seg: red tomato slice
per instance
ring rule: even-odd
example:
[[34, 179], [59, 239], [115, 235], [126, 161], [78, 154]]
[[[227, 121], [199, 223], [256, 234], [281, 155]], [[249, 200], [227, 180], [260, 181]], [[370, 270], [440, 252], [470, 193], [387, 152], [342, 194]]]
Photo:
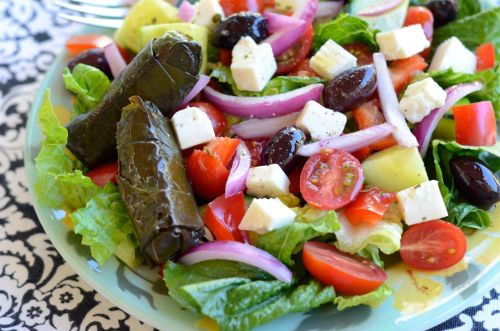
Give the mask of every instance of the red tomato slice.
[[447, 268], [452, 266], [459, 262], [465, 254], [467, 245], [465, 236], [461, 230], [451, 223], [440, 220], [434, 220], [410, 226], [408, 230], [402, 234], [400, 253], [403, 260], [410, 267], [423, 270], [438, 270]]
[[91, 49], [98, 48], [102, 48], [107, 45], [114, 41], [108, 36], [96, 34], [87, 34], [85, 35], [77, 35], [70, 37], [66, 43], [66, 47], [67, 51], [70, 56], [74, 56], [78, 55], [84, 51]]
[[218, 59], [223, 65], [228, 67], [231, 65], [232, 61], [232, 52], [231, 50], [223, 49], [219, 49], [219, 54]]
[[368, 293], [375, 290], [386, 280], [387, 276], [383, 269], [382, 269], [370, 261], [357, 256], [353, 256], [343, 252], [332, 246], [325, 243], [309, 241], [305, 243], [303, 250], [303, 260], [305, 268], [317, 279], [324, 284], [333, 286], [337, 292], [346, 295], [360, 295]]
[[229, 173], [226, 167], [218, 158], [203, 151], [195, 150], [191, 155], [187, 163], [187, 172], [192, 184], [195, 194], [204, 199], [213, 199], [221, 195], [225, 192], [225, 186]]
[[458, 106], [454, 106], [452, 109], [455, 121], [455, 136], [458, 143], [471, 146], [491, 146], [496, 144], [497, 129], [495, 115], [492, 103], [488, 101], [474, 103]]
[[365, 147], [364, 147], [356, 151], [351, 153], [354, 157], [355, 157], [361, 162], [363, 161], [371, 155], [373, 151], [372, 150], [369, 146]]
[[373, 62], [373, 54], [370, 50], [368, 46], [362, 43], [356, 42], [352, 43], [346, 44], [342, 46], [344, 48], [357, 58], [357, 65], [359, 66], [372, 64]]
[[381, 221], [384, 214], [387, 210], [390, 204], [397, 200], [395, 193], [388, 193], [376, 188], [371, 188], [360, 192], [354, 201], [347, 205], [344, 210], [345, 214], [350, 222], [351, 223], [356, 226], [364, 224], [374, 225]]
[[360, 162], [352, 155], [340, 150], [324, 150], [310, 157], [304, 166], [301, 174], [300, 183], [300, 191], [304, 199], [311, 205], [317, 208], [332, 210], [339, 209], [355, 199], [362, 187], [364, 178], [362, 168]]
[[311, 49], [314, 31], [312, 25], [309, 25], [302, 36], [296, 44], [276, 58], [277, 65], [277, 69], [276, 74], [281, 75], [287, 74], [295, 70], [295, 69], [308, 55]]
[[226, 137], [220, 137], [212, 140], [204, 149], [204, 151], [220, 160], [224, 166], [227, 166], [232, 159], [236, 151], [236, 149], [240, 142], [240, 140]]
[[[405, 18], [404, 26], [408, 26], [418, 24], [422, 26], [425, 35], [428, 40], [432, 42], [433, 33], [434, 25], [433, 27], [434, 22], [434, 18], [432, 12], [428, 8], [421, 6], [414, 7], [409, 7], [407, 13], [406, 20]], [[425, 58], [427, 58], [430, 52], [430, 47], [429, 47], [420, 53], [420, 55]]]
[[490, 69], [495, 67], [495, 49], [493, 43], [487, 43], [481, 45], [476, 49], [477, 61], [477, 71], [480, 71]]
[[269, 1], [263, 0], [220, 0], [220, 4], [223, 9], [226, 16], [241, 12], [248, 11], [253, 11], [253, 12], [257, 11], [261, 12], [269, 5]]
[[267, 143], [267, 139], [262, 139], [258, 140], [244, 140], [244, 141], [246, 145], [249, 150], [251, 157], [251, 166], [254, 167], [259, 166], [261, 163], [261, 158], [264, 147]]
[[292, 72], [289, 73], [288, 76], [310, 77], [320, 77], [310, 66], [310, 61], [307, 57], [295, 67]]
[[225, 129], [227, 125], [227, 121], [226, 117], [223, 112], [221, 112], [218, 108], [207, 102], [192, 102], [188, 105], [192, 107], [197, 107], [207, 114], [212, 124], [216, 136], [220, 136]]
[[230, 240], [242, 242], [245, 242], [241, 232], [238, 227], [244, 215], [246, 210], [244, 196], [242, 192], [241, 192], [229, 198], [226, 198], [222, 195], [209, 203], [204, 219], [205, 224], [213, 234], [217, 240]]
[[118, 174], [118, 162], [113, 162], [111, 163], [105, 164], [97, 167], [87, 173], [86, 176], [90, 177], [94, 184], [101, 187], [105, 185], [106, 183], [111, 182], [116, 185], [116, 177]]
[[425, 62], [424, 58], [419, 55], [415, 55], [406, 59], [392, 61], [390, 65], [390, 69], [391, 79], [395, 89], [398, 93], [408, 84], [412, 81], [415, 76], [423, 71], [429, 65]]

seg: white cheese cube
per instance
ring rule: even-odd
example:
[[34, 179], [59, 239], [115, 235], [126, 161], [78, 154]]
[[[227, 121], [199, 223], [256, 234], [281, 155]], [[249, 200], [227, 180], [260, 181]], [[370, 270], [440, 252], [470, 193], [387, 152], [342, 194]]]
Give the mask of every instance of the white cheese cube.
[[457, 37], [451, 37], [438, 46], [430, 64], [429, 72], [434, 71], [446, 70], [450, 68], [455, 72], [474, 73], [476, 68], [477, 59], [474, 53], [466, 48]]
[[269, 199], [263, 198], [265, 199], [253, 199], [241, 222], [238, 227], [240, 230], [251, 231], [261, 234], [274, 230], [292, 223], [296, 217], [296, 213], [281, 202], [278, 198]]
[[332, 40], [328, 40], [325, 44], [323, 44], [316, 54], [310, 59], [310, 65], [312, 69], [326, 79], [330, 79], [347, 70], [356, 66], [357, 62], [357, 58]]
[[447, 210], [439, 189], [438, 183], [436, 180], [432, 180], [401, 191], [396, 194], [398, 204], [406, 224], [411, 225], [441, 218], [448, 216]]
[[271, 165], [255, 167], [250, 169], [246, 181], [247, 193], [254, 196], [263, 197], [273, 197], [289, 193], [289, 188], [290, 182], [287, 176], [280, 166], [276, 164], [271, 164]]
[[378, 33], [376, 36], [376, 40], [380, 47], [381, 52], [387, 60], [394, 60], [407, 58], [419, 53], [430, 46], [430, 42], [426, 39], [425, 34], [421, 25], [416, 24], [390, 31]]
[[225, 18], [223, 9], [220, 4], [218, 0], [201, 0], [195, 4], [196, 14], [192, 21], [192, 23], [206, 27], [209, 29], [213, 28], [217, 23], [221, 21]]
[[399, 104], [399, 109], [410, 123], [417, 123], [421, 121], [434, 109], [443, 106], [445, 102], [447, 94], [433, 79], [429, 77], [408, 86]]
[[232, 51], [232, 62], [230, 67], [232, 75], [238, 89], [247, 91], [258, 92], [262, 91], [277, 70], [277, 65], [273, 53], [271, 45], [267, 43], [257, 45], [253, 39], [249, 36], [241, 38]]
[[342, 113], [336, 112], [321, 105], [315, 101], [308, 101], [305, 105], [302, 111], [296, 121], [296, 126], [308, 132], [313, 140], [322, 140], [327, 138], [341, 136], [347, 121], [347, 117]]
[[177, 112], [173, 115], [171, 120], [179, 142], [181, 149], [185, 149], [196, 146], [200, 144], [205, 143], [215, 138], [215, 133], [208, 115], [197, 107], [188, 107]]

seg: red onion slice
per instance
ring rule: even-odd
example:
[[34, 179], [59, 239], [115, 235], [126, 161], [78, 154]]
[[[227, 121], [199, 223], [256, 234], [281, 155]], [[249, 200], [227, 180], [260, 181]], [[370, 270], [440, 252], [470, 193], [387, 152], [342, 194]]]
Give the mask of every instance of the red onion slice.
[[316, 14], [318, 10], [318, 5], [319, 1], [317, 0], [303, 0], [303, 2], [299, 8], [297, 8], [292, 17], [296, 17], [301, 19], [305, 21], [306, 23], [311, 24], [313, 21]]
[[329, 17], [333, 18], [337, 16], [338, 16], [344, 5], [344, 1], [329, 1], [327, 2], [319, 2], [317, 11], [315, 15], [315, 18]]
[[228, 198], [244, 190], [246, 186], [246, 180], [251, 164], [251, 155], [245, 143], [241, 141], [237, 148], [236, 152], [226, 184], [225, 189], [225, 197]]
[[390, 75], [385, 58], [381, 53], [375, 53], [373, 56], [374, 63], [377, 75], [377, 84], [378, 92], [384, 117], [387, 122], [393, 124], [396, 128], [393, 135], [398, 144], [405, 147], [415, 147], [419, 145], [415, 137], [410, 130], [407, 124], [404, 116], [400, 110], [396, 93], [392, 83]]
[[379, 0], [372, 4], [371, 4], [367, 6], [357, 13], [357, 15], [361, 16], [370, 17], [382, 15], [392, 10], [402, 4], [405, 0]]
[[232, 129], [235, 134], [240, 137], [246, 139], [265, 138], [270, 137], [279, 130], [288, 126], [294, 125], [301, 112], [295, 112], [290, 114], [271, 118], [261, 119], [252, 119], [241, 122], [232, 126]]
[[304, 21], [300, 19], [293, 17], [272, 12], [265, 12], [264, 15], [267, 21], [269, 33], [274, 33], [289, 29], [292, 27], [300, 26]]
[[198, 81], [192, 89], [188, 94], [182, 101], [180, 105], [176, 109], [181, 109], [186, 107], [188, 103], [192, 100], [206, 87], [210, 80], [210, 77], [206, 75], [201, 74]]
[[248, 118], [266, 118], [285, 115], [301, 110], [307, 101], [313, 100], [318, 101], [321, 96], [323, 88], [323, 84], [313, 84], [285, 93], [270, 96], [256, 97], [249, 97], [233, 96], [221, 93], [208, 86], [204, 90], [204, 95], [207, 100], [212, 103], [222, 111], [231, 115]]
[[372, 144], [388, 136], [393, 133], [394, 127], [392, 124], [384, 123], [375, 126], [337, 137], [330, 138], [302, 146], [298, 151], [299, 155], [308, 157], [319, 152], [324, 149], [336, 149], [345, 151], [350, 153]]
[[427, 151], [432, 135], [440, 120], [453, 105], [458, 101], [469, 94], [480, 90], [484, 86], [478, 82], [471, 83], [459, 84], [446, 89], [447, 95], [445, 103], [442, 107], [435, 109], [420, 122], [415, 125], [413, 132], [417, 139], [420, 145], [419, 149], [423, 158]]
[[273, 34], [261, 42], [268, 43], [272, 46], [273, 54], [276, 56], [280, 55], [294, 45], [301, 37], [304, 33], [307, 27], [306, 21], [296, 18], [287, 16], [269, 12], [264, 14], [268, 21], [270, 29]]
[[279, 260], [267, 252], [251, 245], [233, 241], [213, 241], [200, 244], [190, 249], [180, 256], [178, 260], [179, 263], [190, 266], [199, 262], [210, 260], [229, 260], [244, 263], [253, 266], [262, 270], [282, 281], [289, 283], [292, 281], [292, 272]]
[[104, 54], [106, 59], [108, 63], [112, 74], [114, 78], [117, 78], [127, 65], [120, 52], [116, 44], [113, 42], [104, 47]]
[[196, 13], [196, 7], [193, 6], [189, 1], [185, 0], [179, 5], [178, 17], [185, 22], [191, 22], [194, 17], [195, 17]]

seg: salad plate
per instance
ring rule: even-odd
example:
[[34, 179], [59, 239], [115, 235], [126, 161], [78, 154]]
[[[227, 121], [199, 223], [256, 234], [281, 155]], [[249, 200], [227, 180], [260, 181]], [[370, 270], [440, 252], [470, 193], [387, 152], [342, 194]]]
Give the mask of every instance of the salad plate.
[[[475, 305], [485, 292], [500, 283], [500, 265], [498, 252], [500, 248], [500, 207], [491, 212], [492, 226], [484, 230], [467, 234], [467, 253], [461, 262], [445, 270], [429, 272], [411, 270], [400, 261], [386, 261], [387, 283], [395, 292], [382, 302], [375, 302], [368, 306], [360, 306], [339, 311], [331, 305], [326, 305], [306, 313], [289, 314], [257, 328], [255, 330], [322, 330], [326, 331], [343, 330], [422, 330], [435, 326], [470, 306]], [[103, 265], [98, 265], [91, 257], [90, 250], [81, 244], [81, 238], [74, 234], [64, 222], [65, 212], [45, 207], [34, 192], [36, 178], [35, 159], [40, 149], [43, 137], [38, 121], [39, 109], [43, 101], [45, 90], [50, 87], [52, 101], [56, 114], [62, 123], [68, 123], [73, 97], [64, 88], [61, 76], [70, 57], [63, 51], [55, 60], [41, 85], [28, 119], [25, 153], [25, 165], [34, 207], [41, 223], [56, 249], [81, 278], [114, 304], [139, 319], [161, 330], [187, 331], [205, 329], [215, 331], [216, 327], [211, 320], [200, 317], [181, 307], [167, 295], [167, 290], [162, 279], [157, 276], [156, 272], [145, 267], [130, 268], [114, 256]], [[109, 34], [109, 30], [90, 27], [84, 27], [80, 34]]]

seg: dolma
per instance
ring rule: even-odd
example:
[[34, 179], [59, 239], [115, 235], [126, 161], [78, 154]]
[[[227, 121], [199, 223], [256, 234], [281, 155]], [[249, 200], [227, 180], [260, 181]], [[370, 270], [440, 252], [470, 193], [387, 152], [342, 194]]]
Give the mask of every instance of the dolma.
[[86, 167], [93, 168], [97, 165], [116, 159], [116, 125], [121, 117], [122, 108], [129, 104], [129, 97], [137, 95], [156, 104], [164, 115], [168, 114], [178, 106], [196, 84], [202, 61], [201, 45], [174, 31], [170, 31], [163, 36], [150, 42], [140, 52], [124, 70], [111, 84], [101, 103], [92, 111], [79, 115], [68, 124], [68, 140], [67, 147]]
[[170, 121], [160, 113], [159, 109], [151, 102], [143, 101], [138, 95], [130, 98], [131, 104], [123, 109], [122, 117], [117, 126], [117, 145], [119, 168], [118, 182], [120, 193], [126, 204], [134, 223], [135, 230], [140, 242], [140, 246], [150, 261], [156, 264], [161, 263], [196, 244], [203, 237], [204, 229], [186, 172], [180, 149], [171, 127]]

